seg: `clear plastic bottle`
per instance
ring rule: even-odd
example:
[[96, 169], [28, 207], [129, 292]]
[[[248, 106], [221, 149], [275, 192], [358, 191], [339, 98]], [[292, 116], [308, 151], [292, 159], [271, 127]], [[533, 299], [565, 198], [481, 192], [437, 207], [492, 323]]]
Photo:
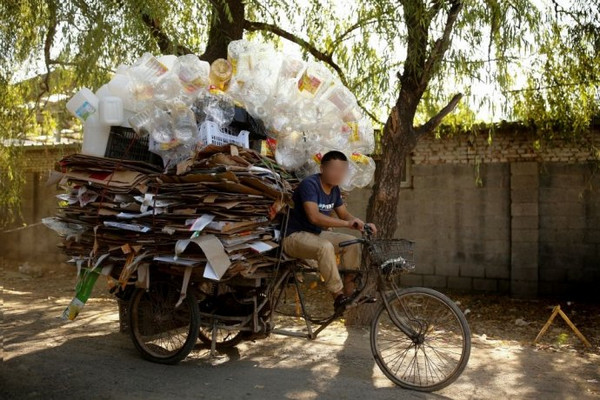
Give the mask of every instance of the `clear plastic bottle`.
[[372, 180], [374, 175], [375, 169], [375, 164], [373, 160], [369, 157], [357, 152], [355, 152], [350, 155], [349, 159], [350, 163], [349, 167], [353, 171], [352, 176], [351, 182], [352, 186], [358, 188], [362, 188], [368, 185]]
[[210, 65], [208, 62], [200, 60], [196, 55], [188, 54], [189, 55], [180, 56], [174, 66], [174, 72], [178, 77], [185, 93], [191, 96], [193, 96], [198, 93], [201, 89], [207, 87], [210, 83], [209, 75], [210, 73]]
[[313, 62], [309, 62], [306, 68], [298, 80], [298, 91], [304, 97], [313, 99], [318, 97], [333, 84], [334, 79], [332, 74], [326, 67], [319, 63]]
[[175, 102], [171, 108], [171, 117], [173, 121], [173, 132], [176, 140], [182, 143], [188, 143], [197, 137], [198, 130], [194, 114], [188, 106], [182, 102]]
[[245, 40], [241, 39], [242, 40], [236, 40], [229, 43], [227, 51], [228, 55], [227, 59], [230, 63], [232, 67], [233, 74], [237, 74], [238, 69], [238, 65], [241, 55], [247, 53], [251, 47], [251, 43]]
[[301, 167], [307, 161], [307, 148], [304, 136], [301, 132], [293, 131], [294, 132], [278, 135], [275, 154], [276, 161], [285, 168], [291, 171], [294, 171]]
[[172, 147], [173, 143], [175, 140], [172, 128], [172, 120], [163, 104], [153, 108], [152, 114], [152, 118], [149, 124], [148, 129], [153, 139], [159, 144], [161, 148], [166, 149]]

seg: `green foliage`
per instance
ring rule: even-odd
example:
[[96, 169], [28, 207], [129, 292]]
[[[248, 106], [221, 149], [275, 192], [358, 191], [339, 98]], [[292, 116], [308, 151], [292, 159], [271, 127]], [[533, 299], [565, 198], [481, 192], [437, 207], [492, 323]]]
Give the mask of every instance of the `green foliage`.
[[[425, 90], [413, 124], [420, 125], [439, 112], [456, 91], [466, 94], [455, 113], [448, 116], [444, 122], [456, 131], [465, 131], [485, 120], [518, 119], [539, 130], [545, 138], [574, 137], [586, 131], [593, 116], [598, 115], [600, 68], [600, 14], [594, 0], [552, 1], [549, 6], [528, 0], [465, 0], [449, 37], [451, 41], [442, 58], [432, 63], [431, 78], [422, 83]], [[48, 94], [69, 93], [83, 85], [95, 90], [108, 80], [110, 74], [120, 63], [129, 64], [147, 50], [153, 53], [190, 51], [199, 55], [205, 50], [211, 24], [216, 21], [215, 7], [223, 7], [223, 16], [232, 22], [231, 6], [243, 4], [241, 0], [9, 0], [0, 4], [0, 48], [5, 49], [0, 64], [0, 84], [3, 128], [0, 138], [18, 139], [27, 134], [45, 133], [73, 125], [73, 120], [49, 108], [45, 99]], [[384, 123], [399, 94], [398, 74], [423, 60], [430, 59], [443, 35], [452, 2], [440, 0], [363, 0], [352, 2], [329, 0], [306, 0], [301, 2], [244, 0], [245, 19], [233, 22], [245, 26], [247, 37], [259, 37], [281, 47], [286, 39], [297, 43], [306, 58], [316, 58], [328, 64], [355, 94], [364, 110], [376, 121]], [[18, 183], [18, 148], [2, 148], [2, 187]], [[16, 191], [10, 188], [1, 194], [2, 208], [15, 202], [10, 199]], [[17, 82], [41, 72], [46, 74], [25, 84]], [[406, 24], [415, 20], [419, 28], [409, 34]], [[262, 23], [260, 29], [249, 29], [253, 22]], [[493, 91], [482, 94], [482, 87], [492, 87]], [[426, 42], [425, 51], [414, 44]], [[33, 108], [21, 107], [33, 103]]]

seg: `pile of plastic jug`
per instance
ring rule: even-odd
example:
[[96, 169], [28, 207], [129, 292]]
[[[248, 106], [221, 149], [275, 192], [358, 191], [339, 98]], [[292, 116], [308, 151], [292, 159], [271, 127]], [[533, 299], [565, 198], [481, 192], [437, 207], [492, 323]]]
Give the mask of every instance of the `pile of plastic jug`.
[[269, 45], [242, 40], [230, 42], [228, 49], [228, 59], [217, 59], [211, 65], [192, 54], [183, 56], [165, 55], [156, 57], [147, 52], [131, 65], [120, 65], [111, 80], [94, 93], [86, 88], [81, 89], [67, 104], [67, 108], [84, 122], [83, 154], [105, 156], [111, 125], [131, 128], [141, 137], [148, 137], [149, 151], [160, 155], [165, 162], [178, 162], [188, 157], [198, 148], [214, 142], [214, 137], [220, 137], [219, 143], [227, 142], [249, 147], [248, 140], [242, 140], [229, 128], [236, 115], [236, 109], [243, 109], [264, 128], [265, 137], [278, 163], [301, 178], [319, 171], [321, 155], [330, 150], [340, 150], [348, 156], [350, 167], [349, 176], [342, 189], [347, 190], [368, 185], [373, 178], [375, 163], [368, 155], [374, 151], [374, 133], [371, 120], [363, 113], [354, 96], [326, 66], [316, 62], [303, 60], [275, 49]]

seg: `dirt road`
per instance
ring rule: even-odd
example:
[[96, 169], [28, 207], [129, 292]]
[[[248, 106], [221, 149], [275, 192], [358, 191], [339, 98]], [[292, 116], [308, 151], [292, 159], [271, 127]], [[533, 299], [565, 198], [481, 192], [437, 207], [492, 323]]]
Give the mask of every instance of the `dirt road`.
[[451, 386], [435, 394], [416, 393], [398, 388], [385, 378], [373, 362], [369, 348], [367, 330], [346, 328], [340, 324], [331, 327], [314, 341], [274, 336], [262, 341], [245, 343], [215, 359], [210, 358], [206, 349], [199, 348], [178, 366], [166, 366], [149, 363], [140, 358], [127, 335], [118, 333], [118, 316], [116, 302], [99, 287], [81, 315], [73, 323], [64, 323], [58, 317], [72, 296], [73, 278], [72, 271], [46, 271], [43, 277], [32, 277], [5, 267], [3, 274], [3, 361], [0, 372], [0, 399], [253, 399], [509, 399], [600, 399], [600, 355], [571, 348], [557, 351], [544, 350], [514, 341], [489, 340], [476, 334], [470, 362], [464, 374]]

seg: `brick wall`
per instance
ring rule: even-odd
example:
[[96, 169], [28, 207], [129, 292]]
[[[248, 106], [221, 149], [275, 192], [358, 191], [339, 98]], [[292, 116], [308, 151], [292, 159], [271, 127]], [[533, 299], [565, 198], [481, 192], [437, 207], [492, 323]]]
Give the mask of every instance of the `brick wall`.
[[[590, 143], [600, 143], [600, 132], [595, 131], [577, 143], [555, 141], [552, 147], [543, 144], [536, 148], [533, 144], [534, 139], [525, 132], [494, 133], [490, 142], [487, 134], [458, 136], [442, 139], [428, 137], [421, 139], [410, 157], [412, 184], [400, 190], [397, 236], [416, 240], [417, 271], [403, 277], [405, 284], [458, 289], [509, 292], [516, 296], [548, 295], [552, 294], [594, 296], [600, 283], [600, 171], [594, 173], [600, 166], [590, 149]], [[371, 190], [364, 189], [352, 192], [348, 199], [350, 210], [363, 217]]]
[[[434, 136], [421, 139], [411, 156], [410, 185], [400, 190], [397, 236], [416, 240], [417, 271], [402, 278], [405, 284], [444, 288], [507, 292], [520, 296], [555, 294], [595, 295], [600, 282], [600, 172], [595, 172], [599, 165], [589, 150], [591, 142], [600, 143], [600, 132], [595, 131], [578, 144], [559, 142], [535, 149], [532, 138], [526, 132], [495, 133], [489, 142], [487, 134], [458, 136], [438, 140]], [[35, 223], [44, 217], [53, 215], [56, 207], [55, 187], [45, 187], [46, 173], [63, 155], [77, 151], [77, 146], [52, 147], [27, 149], [28, 168], [23, 211], [26, 223]], [[8, 235], [1, 235], [0, 250], [5, 257], [23, 260], [64, 260], [64, 256], [56, 247], [59, 241], [56, 235], [44, 226], [36, 226]], [[347, 200], [350, 208], [357, 216], [363, 217], [370, 193], [369, 188], [353, 191]]]

